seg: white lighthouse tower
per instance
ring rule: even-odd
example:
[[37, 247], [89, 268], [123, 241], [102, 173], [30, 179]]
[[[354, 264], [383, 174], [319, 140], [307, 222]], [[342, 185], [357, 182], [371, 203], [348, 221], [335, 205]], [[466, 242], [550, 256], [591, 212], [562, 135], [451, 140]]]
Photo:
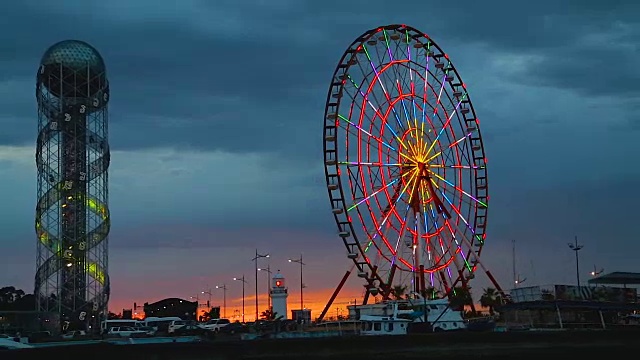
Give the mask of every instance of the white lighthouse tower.
[[287, 289], [285, 285], [285, 277], [278, 272], [272, 277], [269, 295], [271, 298], [272, 306], [274, 314], [275, 312], [277, 318], [282, 317], [281, 319], [287, 319], [287, 301], [288, 293]]

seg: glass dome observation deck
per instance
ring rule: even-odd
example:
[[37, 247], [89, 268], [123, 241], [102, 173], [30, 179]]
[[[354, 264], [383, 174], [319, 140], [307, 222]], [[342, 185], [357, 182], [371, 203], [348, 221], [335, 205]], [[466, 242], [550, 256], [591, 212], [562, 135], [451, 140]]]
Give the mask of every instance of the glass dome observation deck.
[[85, 42], [77, 40], [65, 40], [52, 45], [44, 54], [41, 60], [38, 78], [38, 85], [42, 85], [53, 95], [59, 98], [92, 98], [107, 88], [106, 68], [103, 58], [95, 48]]

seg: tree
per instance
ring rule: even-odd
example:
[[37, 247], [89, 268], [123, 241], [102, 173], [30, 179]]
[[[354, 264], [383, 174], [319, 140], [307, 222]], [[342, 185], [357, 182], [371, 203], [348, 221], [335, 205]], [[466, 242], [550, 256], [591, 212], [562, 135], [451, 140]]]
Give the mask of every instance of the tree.
[[421, 291], [421, 296], [426, 299], [435, 299], [439, 297], [441, 292], [434, 287], [427, 287], [427, 288]]
[[392, 292], [396, 300], [397, 299], [403, 299], [403, 298], [405, 295], [407, 288], [407, 286], [401, 285], [396, 285], [392, 287]]
[[470, 291], [470, 287], [456, 287], [452, 289], [449, 295], [450, 305], [451, 308], [459, 311], [464, 310], [464, 307], [468, 305], [469, 306], [473, 305], [473, 300]]
[[204, 322], [208, 321], [212, 319], [219, 319], [220, 317], [220, 307], [213, 307], [209, 309], [209, 310], [205, 312], [199, 317], [200, 321]]
[[499, 306], [502, 302], [501, 296], [495, 288], [490, 287], [485, 289], [484, 288], [484, 292], [480, 299], [480, 304], [484, 307], [488, 308], [491, 315], [493, 316], [495, 313], [495, 307]]
[[109, 320], [121, 319], [122, 318], [122, 314], [116, 314], [112, 312], [109, 312], [107, 318]]
[[276, 320], [278, 316], [277, 317], [277, 312], [274, 312], [272, 307], [269, 308], [265, 310], [260, 314], [260, 318], [263, 320], [272, 321], [272, 320]]
[[[21, 289], [17, 289], [13, 286], [8, 286], [0, 288], [0, 310], [15, 310], [16, 304], [18, 304], [21, 299], [25, 296], [25, 292]], [[34, 310], [33, 309], [28, 310]]]

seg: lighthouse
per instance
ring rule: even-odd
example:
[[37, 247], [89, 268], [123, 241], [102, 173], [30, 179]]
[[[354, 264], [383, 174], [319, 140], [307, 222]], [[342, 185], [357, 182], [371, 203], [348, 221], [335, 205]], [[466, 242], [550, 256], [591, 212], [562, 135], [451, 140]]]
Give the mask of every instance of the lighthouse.
[[271, 299], [273, 311], [276, 317], [283, 319], [287, 319], [287, 301], [288, 293], [287, 289], [285, 285], [285, 277], [278, 272], [272, 277], [270, 290], [269, 295]]

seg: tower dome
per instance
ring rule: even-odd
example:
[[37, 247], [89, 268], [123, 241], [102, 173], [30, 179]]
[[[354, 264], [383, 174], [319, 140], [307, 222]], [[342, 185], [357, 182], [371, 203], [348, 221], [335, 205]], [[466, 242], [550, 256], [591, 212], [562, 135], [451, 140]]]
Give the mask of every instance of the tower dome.
[[43, 86], [54, 96], [60, 98], [90, 99], [98, 96], [103, 97], [107, 91], [108, 85], [106, 77], [106, 68], [103, 58], [95, 48], [85, 42], [77, 40], [66, 40], [57, 43], [48, 48], [41, 59], [37, 86]]

